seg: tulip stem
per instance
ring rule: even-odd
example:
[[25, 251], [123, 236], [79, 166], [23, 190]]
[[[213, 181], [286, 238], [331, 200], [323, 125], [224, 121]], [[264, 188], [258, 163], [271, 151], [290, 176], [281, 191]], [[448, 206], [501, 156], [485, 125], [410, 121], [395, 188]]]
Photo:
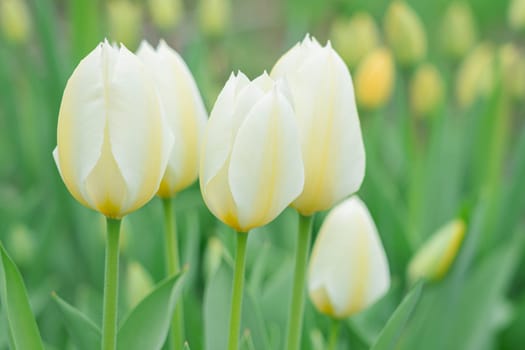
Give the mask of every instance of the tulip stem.
[[[165, 260], [167, 277], [172, 276], [180, 271], [180, 266], [177, 231], [175, 220], [175, 215], [173, 211], [173, 198], [163, 198], [162, 200], [164, 212], [165, 230]], [[184, 338], [183, 305], [182, 300], [177, 303], [175, 307], [170, 330], [170, 341], [171, 345], [170, 349], [177, 350], [183, 349]]]
[[298, 350], [300, 346], [304, 308], [305, 292], [304, 294], [307, 261], [310, 246], [313, 216], [307, 216], [299, 215], [299, 227], [295, 266], [293, 290], [292, 294], [291, 305], [289, 316], [289, 320], [287, 342], [287, 350]]
[[332, 319], [332, 323], [330, 333], [329, 343], [328, 346], [328, 350], [335, 350], [337, 347], [338, 340], [340, 327], [340, 321], [336, 319]]
[[246, 247], [247, 243], [248, 233], [237, 232], [237, 248], [235, 262], [235, 266], [231, 305], [230, 325], [229, 334], [229, 343], [228, 350], [238, 350], [240, 328], [241, 324], [241, 315], [244, 283]]
[[103, 313], [102, 336], [102, 350], [115, 350], [117, 345], [117, 327], [118, 305], [118, 283], [119, 261], [119, 241], [121, 220], [107, 218], [107, 238], [105, 264], [105, 275], [104, 290]]

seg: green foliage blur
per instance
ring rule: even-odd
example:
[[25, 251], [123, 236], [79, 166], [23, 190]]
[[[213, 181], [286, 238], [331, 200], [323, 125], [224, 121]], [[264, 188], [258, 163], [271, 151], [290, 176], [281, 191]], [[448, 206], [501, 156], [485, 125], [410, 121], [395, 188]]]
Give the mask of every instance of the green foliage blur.
[[[461, 18], [442, 23], [452, 1], [406, 1], [421, 20], [428, 45], [426, 55], [411, 66], [396, 64], [395, 86], [387, 103], [372, 110], [359, 108], [367, 156], [367, 171], [359, 194], [372, 212], [388, 256], [393, 282], [389, 294], [370, 309], [345, 321], [338, 349], [368, 349], [411, 287], [406, 278], [407, 265], [416, 251], [436, 230], [457, 217], [467, 222], [466, 237], [449, 273], [441, 281], [425, 284], [418, 302], [392, 349], [459, 350], [522, 349], [525, 342], [525, 87], [525, 6], [518, 1], [457, 1], [471, 10], [473, 26], [472, 45], [450, 42], [467, 31]], [[269, 69], [286, 50], [310, 32], [323, 44], [332, 37], [335, 50], [351, 48], [366, 39], [349, 35], [334, 36], [334, 23], [344, 22], [360, 11], [370, 14], [379, 29], [378, 45], [388, 46], [383, 23], [390, 1], [348, 0], [245, 0], [111, 0], [0, 0], [0, 240], [21, 270], [46, 348], [75, 350], [57, 305], [51, 298], [52, 290], [84, 312], [97, 324], [101, 322], [104, 251], [104, 219], [99, 215], [75, 202], [62, 183], [51, 154], [56, 142], [57, 117], [64, 85], [80, 59], [106, 38], [135, 50], [143, 37], [155, 45], [161, 37], [182, 54], [191, 70], [210, 110], [229, 73], [240, 69], [252, 78]], [[206, 210], [196, 184], [175, 198], [182, 261], [189, 267], [184, 294], [185, 322], [190, 349], [222, 350], [226, 343], [235, 236]], [[250, 235], [247, 256], [247, 288], [244, 306], [242, 345], [246, 349], [282, 349], [290, 295], [297, 226], [297, 213], [287, 209], [276, 221]], [[157, 198], [142, 209], [124, 218], [121, 264], [121, 317], [165, 276], [161, 201]], [[434, 87], [408, 88], [419, 64], [433, 63], [443, 82], [443, 98], [423, 116], [415, 112], [410, 101], [427, 97], [411, 95]], [[307, 302], [302, 349], [323, 349], [331, 323]], [[490, 48], [491, 62], [464, 74], [467, 58], [482, 44]], [[7, 323], [0, 304], [0, 350], [8, 349]], [[481, 93], [474, 92], [488, 76], [492, 83]], [[324, 217], [323, 212], [315, 218], [314, 237]], [[504, 66], [510, 56], [517, 66]], [[467, 102], [457, 94], [474, 96]], [[359, 68], [351, 65], [352, 75]]]

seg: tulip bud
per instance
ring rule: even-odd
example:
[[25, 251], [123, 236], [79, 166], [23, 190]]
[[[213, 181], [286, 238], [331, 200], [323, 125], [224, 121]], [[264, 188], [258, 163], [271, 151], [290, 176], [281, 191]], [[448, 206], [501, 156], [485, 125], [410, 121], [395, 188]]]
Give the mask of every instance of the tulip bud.
[[525, 28], [525, 0], [511, 0], [508, 10], [508, 21], [511, 28], [515, 30], [520, 30]]
[[15, 43], [19, 43], [27, 41], [30, 29], [30, 18], [27, 6], [24, 0], [0, 0], [0, 24], [5, 37], [9, 41]]
[[426, 34], [423, 24], [416, 12], [403, 1], [396, 0], [392, 2], [387, 11], [384, 22], [384, 28], [388, 44], [390, 45], [397, 60], [403, 65], [411, 65], [421, 60], [425, 57], [427, 49]]
[[356, 66], [363, 57], [364, 57], [378, 45], [380, 40], [379, 35], [379, 31], [373, 18], [367, 13], [362, 12], [354, 15], [349, 20], [343, 19], [339, 19], [333, 23], [331, 31], [331, 37], [334, 47], [340, 54], [346, 63], [351, 67]]
[[465, 233], [466, 228], [464, 222], [460, 220], [454, 220], [435, 233], [418, 251], [409, 264], [408, 269], [408, 277], [410, 282], [413, 283], [422, 278], [435, 281], [439, 280], [445, 276], [449, 269], [457, 254]]
[[289, 93], [282, 82], [275, 82], [265, 73], [251, 82], [240, 71], [236, 76], [232, 74], [220, 94], [212, 110], [207, 127], [201, 163], [201, 189], [205, 202], [212, 213], [222, 221], [240, 232], [246, 232], [253, 228], [267, 224], [283, 211], [302, 191], [304, 180], [304, 173], [298, 131], [293, 108], [288, 98]]
[[452, 2], [446, 11], [441, 26], [441, 35], [443, 50], [449, 55], [454, 58], [461, 58], [472, 48], [476, 41], [477, 37], [477, 33], [475, 21], [471, 10], [469, 6], [466, 2]]
[[518, 100], [525, 98], [525, 54], [513, 44], [505, 44], [500, 49], [498, 54], [499, 58], [500, 73], [502, 79], [503, 87], [508, 94]]
[[331, 208], [334, 204], [358, 190], [364, 177], [365, 155], [351, 75], [341, 57], [334, 51], [329, 42], [324, 48], [314, 39], [307, 36], [302, 43], [298, 44], [282, 56], [272, 70], [272, 77], [285, 77], [289, 83], [299, 125], [305, 174], [304, 188], [300, 196], [294, 201], [292, 206], [305, 216]]
[[203, 265], [204, 271], [204, 275], [207, 282], [215, 275], [215, 273], [219, 268], [223, 257], [224, 251], [224, 247], [220, 239], [213, 236], [209, 238], [205, 252], [204, 260]]
[[200, 147], [206, 125], [207, 115], [200, 93], [189, 69], [181, 57], [162, 40], [155, 51], [147, 42], [143, 41], [140, 46], [137, 55], [151, 71], [157, 84], [160, 100], [175, 141], [165, 174], [161, 182], [158, 194], [161, 198], [171, 197], [193, 183], [198, 178]]
[[7, 244], [10, 251], [13, 257], [17, 262], [21, 266], [28, 266], [31, 262], [35, 254], [36, 248], [35, 242], [33, 234], [26, 225], [22, 224], [18, 224], [9, 231], [9, 234]]
[[456, 94], [458, 102], [461, 107], [466, 107], [471, 105], [475, 100], [481, 96], [485, 97], [491, 92], [494, 81], [494, 54], [492, 46], [486, 43], [484, 43], [477, 46], [465, 59], [460, 66], [457, 74], [456, 87]]
[[109, 31], [113, 40], [117, 42], [122, 43], [128, 47], [135, 48], [141, 35], [142, 15], [142, 10], [139, 4], [126, 0], [115, 0], [108, 3], [108, 9]]
[[114, 48], [106, 42], [99, 45], [79, 63], [67, 83], [60, 108], [57, 133], [57, 146], [53, 153], [61, 176], [71, 194], [82, 204], [100, 212], [109, 218], [120, 218], [146, 204], [156, 194], [165, 171], [173, 143], [173, 137], [165, 121], [154, 81], [140, 60], [124, 46], [119, 49]]
[[322, 225], [312, 251], [309, 266], [308, 287], [310, 298], [318, 311], [334, 318], [342, 319], [357, 313], [365, 309], [382, 297], [390, 287], [389, 265], [380, 238], [372, 218], [365, 204], [356, 196], [352, 196], [334, 208], [328, 215]]
[[436, 67], [431, 64], [427, 63], [418, 67], [410, 82], [409, 90], [410, 94], [410, 103], [412, 111], [414, 112], [416, 116], [424, 116], [434, 111], [442, 101], [444, 96], [444, 84], [440, 74]]
[[125, 288], [127, 299], [127, 303], [130, 309], [132, 309], [146, 296], [152, 291], [154, 285], [153, 280], [151, 276], [140, 263], [136, 262], [130, 262], [127, 266], [126, 277], [125, 282], [126, 280]]
[[231, 13], [231, 5], [230, 0], [201, 0], [198, 8], [199, 22], [202, 32], [210, 36], [221, 36], [225, 31], [227, 26], [230, 21]]
[[378, 48], [366, 56], [357, 69], [356, 78], [356, 93], [358, 105], [368, 109], [376, 109], [386, 104], [391, 96], [394, 84], [395, 76], [395, 69], [393, 59], [389, 50], [385, 48]]
[[176, 25], [182, 17], [183, 11], [183, 5], [181, 0], [149, 0], [148, 3], [149, 11], [152, 18], [154, 24], [159, 28], [165, 30]]

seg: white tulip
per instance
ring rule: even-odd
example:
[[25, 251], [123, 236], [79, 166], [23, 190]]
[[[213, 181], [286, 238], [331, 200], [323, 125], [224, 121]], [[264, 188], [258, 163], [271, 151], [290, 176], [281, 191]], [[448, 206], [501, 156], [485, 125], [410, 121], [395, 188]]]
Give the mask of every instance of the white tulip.
[[265, 73], [251, 82], [240, 71], [236, 76], [232, 74], [220, 94], [212, 110], [207, 128], [201, 161], [201, 189], [205, 202], [214, 215], [222, 221], [240, 232], [246, 232], [253, 228], [262, 226], [271, 221], [288, 206], [302, 191], [304, 178], [298, 132], [294, 112], [288, 98], [284, 82], [275, 82]]
[[168, 159], [173, 143], [173, 138], [165, 122], [154, 82], [145, 67], [135, 55], [123, 46], [118, 50], [105, 42], [99, 45], [86, 57], [81, 61], [68, 81], [63, 96], [58, 119], [57, 146], [53, 154], [64, 183], [73, 196], [84, 205], [100, 212], [109, 218], [120, 218], [144, 205], [155, 195], [166, 168]]
[[202, 98], [191, 72], [181, 57], [162, 40], [155, 51], [147, 42], [143, 40], [137, 52], [138, 57], [145, 63], [152, 73], [157, 84], [159, 96], [165, 113], [166, 119], [174, 136], [174, 145], [165, 174], [162, 180], [158, 193], [162, 197], [171, 197], [193, 183], [198, 178], [200, 146], [204, 135], [207, 119], [207, 115]]
[[374, 303], [386, 293], [390, 285], [389, 267], [385, 253], [374, 222], [365, 204], [357, 196], [353, 196], [334, 208], [327, 216], [321, 228], [313, 248], [309, 266], [309, 273], [308, 288], [311, 300], [317, 309], [321, 312], [335, 318], [344, 318], [359, 312]]
[[299, 126], [303, 159], [305, 170], [305, 183], [303, 192], [291, 205], [304, 215], [310, 215], [318, 211], [329, 209], [336, 203], [358, 190], [363, 180], [365, 168], [365, 154], [355, 100], [352, 79], [347, 67], [339, 55], [334, 51], [329, 43], [322, 48], [317, 41], [307, 36], [302, 42], [291, 49], [277, 62], [272, 71], [272, 77], [286, 77], [290, 86]]

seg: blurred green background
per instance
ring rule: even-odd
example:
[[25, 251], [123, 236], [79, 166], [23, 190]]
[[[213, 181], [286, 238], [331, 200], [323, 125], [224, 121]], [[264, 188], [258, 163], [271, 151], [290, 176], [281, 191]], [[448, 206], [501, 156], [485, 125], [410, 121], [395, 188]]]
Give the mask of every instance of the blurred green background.
[[[408, 64], [395, 60], [395, 74], [383, 66], [360, 73], [369, 50], [379, 45], [393, 49], [385, 21], [390, 1], [340, 0], [317, 1], [309, 0], [198, 0], [103, 1], [85, 0], [0, 0], [0, 239], [22, 271], [43, 338], [50, 349], [74, 349], [57, 308], [49, 296], [53, 290], [89, 315], [96, 323], [100, 323], [104, 256], [104, 218], [75, 202], [61, 182], [51, 154], [56, 142], [57, 117], [64, 85], [80, 59], [105, 38], [135, 50], [143, 37], [155, 45], [160, 37], [182, 54], [194, 75], [209, 110], [231, 71], [241, 70], [252, 78], [271, 68], [282, 53], [310, 32], [324, 45], [328, 38], [349, 64], [358, 96], [386, 91], [374, 106], [358, 101], [367, 155], [366, 177], [359, 194], [372, 212], [388, 256], [392, 275], [392, 290], [377, 305], [345, 322], [339, 349], [367, 349], [410, 287], [406, 277], [407, 264], [423, 242], [445, 223], [459, 217], [467, 222], [467, 235], [450, 271], [443, 280], [426, 284], [417, 306], [398, 340], [396, 349], [523, 349], [525, 342], [525, 253], [523, 241], [525, 230], [525, 1], [406, 1], [423, 24], [423, 31], [404, 18], [400, 22], [408, 28], [401, 38], [401, 47], [423, 35], [427, 43], [425, 53]], [[190, 266], [184, 299], [187, 335], [192, 349], [220, 350], [226, 338], [234, 234], [210, 215], [201, 199], [197, 184], [177, 196], [175, 202], [183, 261]], [[279, 349], [282, 345], [290, 295], [297, 216], [288, 209], [273, 223], [249, 236], [247, 288], [243, 325], [251, 331], [243, 335], [245, 349]], [[124, 219], [121, 274], [121, 315], [164, 276], [162, 209], [156, 198], [148, 206]], [[302, 349], [322, 349], [330, 321], [307, 305]], [[360, 12], [372, 16], [372, 31], [349, 22]], [[8, 349], [6, 320], [0, 305], [0, 349]], [[420, 67], [430, 64], [435, 77], [414, 82]], [[392, 76], [392, 89], [384, 87], [387, 74]], [[315, 220], [316, 229], [321, 225], [323, 212]], [[417, 102], [432, 100], [422, 107]]]

